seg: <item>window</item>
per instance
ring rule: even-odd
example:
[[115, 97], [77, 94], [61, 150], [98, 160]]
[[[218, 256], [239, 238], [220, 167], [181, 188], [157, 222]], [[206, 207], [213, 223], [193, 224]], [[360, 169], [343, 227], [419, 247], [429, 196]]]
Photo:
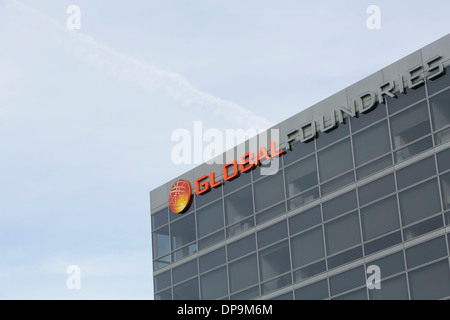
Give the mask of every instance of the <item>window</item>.
[[361, 286], [365, 284], [365, 271], [363, 266], [358, 267], [337, 275], [330, 277], [329, 281], [330, 285], [330, 291], [332, 296], [352, 289]]
[[409, 269], [413, 268], [422, 264], [438, 259], [447, 255], [447, 250], [446, 246], [445, 237], [441, 235], [441, 237], [436, 238], [420, 244], [410, 248], [406, 249], [406, 258]]
[[171, 285], [171, 278], [170, 271], [167, 271], [154, 277], [155, 291], [157, 291], [157, 292], [167, 288]]
[[224, 247], [221, 248], [216, 250], [200, 257], [199, 260], [199, 267], [200, 273], [202, 273], [214, 268], [226, 262], [226, 258], [225, 249]]
[[402, 250], [401, 251], [390, 255], [367, 263], [367, 267], [370, 265], [376, 265], [380, 267], [381, 273], [381, 278], [383, 279], [404, 271], [405, 269], [405, 264]]
[[242, 289], [252, 286], [258, 282], [258, 269], [257, 265], [256, 254], [254, 254], [249, 256], [229, 264], [229, 281], [231, 293], [233, 293]]
[[380, 289], [369, 290], [369, 295], [371, 300], [409, 300], [408, 291], [406, 280], [406, 276], [404, 274], [387, 280], [383, 280], [382, 284]]
[[227, 277], [227, 273], [225, 265], [224, 267], [219, 268], [200, 276], [200, 282], [201, 298], [205, 300], [211, 300], [220, 298], [228, 294]]
[[399, 220], [397, 205], [397, 200], [395, 195], [388, 198], [375, 203], [367, 207], [361, 209], [361, 216], [364, 240], [366, 241], [383, 234], [396, 229], [400, 227]]
[[353, 136], [353, 146], [355, 157], [355, 163], [357, 167], [368, 162], [371, 160], [383, 155], [391, 151], [388, 129], [386, 121], [384, 121], [358, 133]]
[[295, 299], [298, 300], [320, 300], [327, 299], [328, 297], [328, 284], [326, 279], [325, 279], [307, 286], [305, 287], [300, 288], [295, 291]]
[[395, 192], [395, 184], [394, 175], [390, 174], [363, 186], [358, 189], [360, 204], [361, 206], [394, 192]]
[[172, 269], [172, 273], [173, 283], [177, 284], [187, 279], [197, 275], [198, 273], [197, 261], [198, 260], [194, 259], [179, 266]]
[[168, 211], [167, 207], [153, 214], [152, 215], [152, 223], [153, 229], [155, 229], [163, 225], [168, 223]]
[[274, 225], [268, 227], [262, 230], [257, 233], [258, 245], [259, 248], [262, 248], [273, 243], [277, 241], [285, 238], [288, 236], [287, 227], [287, 222], [288, 221], [284, 220]]
[[[430, 127], [426, 100], [392, 117], [390, 122], [392, 137], [392, 141], [394, 149], [399, 149], [430, 133]], [[432, 146], [431, 140], [427, 139], [428, 140], [420, 141], [396, 153], [396, 160], [400, 161], [410, 157]]]
[[438, 299], [450, 296], [450, 272], [447, 258], [441, 261], [410, 272], [409, 273], [409, 279], [411, 295], [411, 298], [416, 300], [429, 299]]
[[167, 226], [162, 228], [161, 228], [153, 232], [153, 257], [156, 258], [161, 256], [170, 252], [169, 233], [169, 227]]
[[194, 241], [195, 241], [196, 237], [195, 232], [195, 216], [192, 214], [188, 216], [176, 221], [171, 224], [170, 229], [171, 237], [171, 241], [172, 251], [179, 248]]
[[241, 257], [247, 254], [256, 250], [256, 248], [255, 235], [253, 234], [244, 238], [229, 244], [227, 247], [228, 253], [228, 260], [230, 261]]
[[324, 257], [324, 244], [322, 227], [319, 227], [312, 230], [303, 233], [291, 238], [292, 263], [293, 269], [307, 264], [311, 262], [315, 261]]
[[427, 217], [441, 210], [439, 191], [436, 179], [432, 179], [414, 187], [404, 191], [399, 194], [399, 198], [402, 221], [402, 225], [407, 225]]
[[253, 214], [253, 203], [251, 186], [246, 187], [237, 192], [230, 195], [225, 198], [225, 216], [227, 225], [237, 222]]
[[284, 241], [269, 247], [259, 252], [259, 261], [261, 281], [267, 280], [272, 278], [283, 274], [291, 270], [290, 264], [289, 249], [287, 240]]
[[398, 171], [397, 172], [397, 183], [399, 190], [407, 187], [436, 174], [436, 169], [435, 165], [434, 156], [432, 156], [427, 158]]
[[352, 132], [355, 132], [363, 128], [372, 124], [381, 119], [386, 117], [386, 106], [383, 104], [377, 104], [377, 106], [373, 109], [370, 112], [361, 114], [360, 113], [358, 117], [351, 117], [350, 119], [352, 130]]
[[174, 287], [173, 288], [173, 299], [176, 300], [199, 300], [199, 293], [198, 280], [199, 279], [195, 278], [193, 279], [188, 281]]
[[321, 223], [321, 218], [320, 205], [312, 208], [298, 214], [290, 218], [289, 219], [289, 230], [291, 235], [295, 234], [299, 232], [307, 229], [320, 223]]
[[255, 207], [256, 211], [262, 210], [280, 201], [284, 200], [284, 187], [282, 171], [281, 169], [277, 174], [262, 179], [254, 184]]
[[353, 168], [353, 164], [350, 143], [350, 139], [346, 139], [323, 150], [318, 153], [318, 158], [320, 178], [321, 181], [325, 181], [330, 179]]
[[198, 237], [200, 238], [220, 229], [223, 228], [223, 217], [222, 200], [213, 203], [197, 211], [197, 227]]
[[447, 149], [437, 154], [437, 160], [438, 164], [439, 172], [443, 172], [449, 169], [450, 169], [450, 149]]
[[436, 145], [450, 140], [450, 90], [447, 90], [431, 98], [430, 99], [430, 105], [432, 118], [432, 122], [434, 131], [441, 131], [436, 136]]
[[290, 197], [300, 193], [318, 184], [317, 178], [317, 174], [315, 156], [311, 156], [290, 166], [285, 169], [287, 196]]
[[440, 177], [442, 193], [443, 204], [444, 206], [444, 210], [446, 210], [450, 209], [450, 172]]
[[415, 89], [404, 88], [406, 93], [402, 93], [398, 92], [396, 94], [397, 98], [387, 97], [389, 113], [391, 114], [396, 112], [416, 102], [425, 98], [425, 88], [426, 87], [422, 86]]
[[325, 230], [327, 251], [328, 255], [333, 254], [357, 244], [360, 243], [360, 234], [359, 221], [357, 212], [353, 212], [342, 217], [325, 224]]
[[335, 198], [326, 202], [322, 204], [324, 221], [331, 219], [356, 208], [357, 204], [356, 191], [353, 190], [345, 194]]
[[292, 143], [291, 149], [293, 149], [289, 151], [282, 157], [285, 165], [287, 165], [296, 161], [308, 155], [313, 153], [315, 150], [313, 141], [312, 141], [308, 143], [297, 142], [293, 144]]

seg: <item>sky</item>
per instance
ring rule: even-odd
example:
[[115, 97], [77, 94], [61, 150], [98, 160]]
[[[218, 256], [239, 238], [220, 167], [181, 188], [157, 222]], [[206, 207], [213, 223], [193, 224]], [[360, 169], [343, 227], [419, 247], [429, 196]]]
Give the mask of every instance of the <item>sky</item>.
[[[450, 2], [445, 0], [413, 1], [339, 1], [195, 0], [191, 1], [173, 0], [123, 1], [89, 0], [0, 0], [0, 299], [153, 299], [152, 253], [149, 191], [195, 167], [195, 163], [175, 164], [170, 154], [176, 143], [170, 137], [179, 128], [193, 132], [194, 121], [202, 121], [203, 130], [250, 129], [266, 129], [301, 111], [447, 34], [449, 29]], [[69, 289], [67, 267], [79, 266], [80, 289]], [[366, 10], [371, 4], [379, 7], [380, 28], [369, 29], [366, 22], [375, 16]], [[80, 10], [79, 29], [68, 29], [66, 21], [73, 22], [72, 12], [67, 13], [67, 8], [75, 4]]]

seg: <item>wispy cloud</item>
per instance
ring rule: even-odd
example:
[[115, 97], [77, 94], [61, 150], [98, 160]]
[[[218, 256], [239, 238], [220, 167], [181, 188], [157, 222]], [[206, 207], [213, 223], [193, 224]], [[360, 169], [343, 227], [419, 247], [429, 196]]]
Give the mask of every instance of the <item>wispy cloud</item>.
[[[23, 14], [35, 24], [43, 25], [42, 32], [46, 32], [45, 40], [56, 43], [63, 46], [84, 62], [95, 68], [100, 69], [122, 80], [133, 83], [151, 93], [159, 92], [176, 101], [180, 102], [182, 106], [200, 108], [209, 114], [217, 117], [221, 121], [227, 121], [231, 125], [243, 128], [266, 129], [274, 124], [273, 123], [235, 103], [212, 95], [197, 88], [179, 74], [163, 70], [146, 62], [133, 58], [97, 41], [92, 37], [77, 30], [69, 30], [59, 22], [48, 16], [16, 0], [8, 0], [11, 8]], [[39, 32], [35, 30], [31, 32]]]

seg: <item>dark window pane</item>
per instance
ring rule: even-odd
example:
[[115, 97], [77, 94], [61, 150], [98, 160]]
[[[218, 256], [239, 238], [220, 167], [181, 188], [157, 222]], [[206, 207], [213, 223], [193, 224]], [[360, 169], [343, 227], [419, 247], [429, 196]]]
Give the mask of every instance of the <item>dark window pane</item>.
[[228, 253], [228, 261], [233, 260], [238, 258], [248, 253], [255, 251], [256, 249], [255, 235], [253, 234], [244, 238], [229, 244], [227, 247]]
[[363, 253], [362, 252], [362, 247], [360, 246], [355, 248], [354, 248], [344, 252], [336, 255], [327, 259], [328, 261], [328, 269], [336, 268], [337, 267], [355, 260], [362, 257]]
[[258, 281], [258, 269], [257, 265], [256, 254], [252, 255], [244, 258], [229, 264], [229, 277], [230, 289], [232, 293], [256, 284]]
[[266, 294], [284, 287], [292, 284], [292, 277], [290, 273], [284, 275], [266, 282], [261, 285], [261, 294]]
[[193, 244], [186, 246], [172, 253], [172, 259], [173, 261], [177, 261], [194, 253], [197, 252], [197, 246], [194, 242]]
[[368, 164], [361, 167], [357, 169], [356, 170], [357, 179], [361, 179], [379, 171], [391, 165], [392, 165], [392, 156], [393, 155], [389, 154], [385, 156]]
[[386, 117], [386, 106], [383, 104], [377, 104], [377, 106], [369, 112], [367, 113], [360, 113], [357, 118], [350, 118], [351, 125], [352, 129], [352, 132], [355, 132], [359, 130], [376, 122], [376, 121]]
[[442, 172], [446, 170], [450, 169], [450, 148], [449, 148], [437, 154], [437, 160], [438, 164], [439, 172]]
[[169, 230], [168, 226], [159, 229], [153, 232], [152, 237], [153, 235], [153, 242], [152, 240], [153, 248], [153, 257], [156, 258], [166, 254], [170, 252]]
[[289, 197], [293, 196], [306, 190], [318, 184], [317, 177], [317, 172], [316, 165], [315, 156], [312, 156], [298, 162], [286, 168], [285, 169], [285, 175], [287, 195]]
[[225, 247], [216, 250], [200, 257], [199, 258], [199, 267], [200, 273], [202, 273], [214, 268], [220, 265], [225, 263], [226, 261]]
[[349, 184], [354, 182], [354, 172], [352, 171], [340, 176], [339, 177], [327, 182], [322, 184], [321, 187], [322, 196], [330, 193], [336, 190]]
[[400, 227], [397, 203], [397, 199], [395, 195], [385, 199], [384, 199], [360, 210], [362, 223], [363, 233], [364, 240], [366, 241], [383, 234], [396, 229]]
[[[432, 119], [433, 127], [434, 131], [441, 130], [450, 127], [450, 90], [447, 90], [431, 98], [430, 99], [430, 104]], [[446, 129], [440, 137], [440, 143], [450, 140], [450, 131]]]
[[395, 185], [394, 174], [389, 175], [381, 178], [363, 186], [358, 188], [360, 204], [361, 206], [394, 192], [395, 192]]
[[372, 254], [379, 251], [384, 249], [395, 245], [402, 242], [402, 238], [401, 233], [400, 231], [393, 233], [372, 241], [364, 245], [365, 254], [367, 255]]
[[396, 98], [387, 97], [387, 101], [389, 113], [391, 114], [400, 110], [416, 102], [425, 98], [425, 88], [426, 87], [422, 86], [414, 89], [405, 88], [405, 93], [401, 93], [399, 92], [395, 93]]
[[414, 225], [403, 230], [404, 236], [405, 241], [409, 240], [413, 238], [429, 232], [437, 229], [441, 227], [443, 227], [442, 217], [440, 214], [439, 216], [432, 218]]
[[222, 197], [222, 187], [217, 187], [219, 188], [212, 188], [209, 192], [199, 195], [195, 194], [196, 208], [199, 208], [207, 204], [216, 200], [221, 197]]
[[171, 223], [170, 227], [171, 241], [172, 250], [177, 249], [183, 246], [196, 240], [195, 227], [195, 217], [192, 213], [191, 215], [187, 216], [172, 223]]
[[230, 300], [249, 300], [259, 296], [260, 295], [259, 290], [259, 286], [260, 285], [256, 286], [238, 293], [234, 295], [230, 296]]
[[450, 209], [450, 173], [446, 173], [446, 174], [441, 176], [440, 178], [441, 184], [442, 198], [443, 200], [444, 210], [446, 210]]
[[223, 184], [223, 191], [225, 195], [229, 194], [231, 192], [250, 183], [251, 181], [251, 175], [250, 171], [245, 173], [241, 174], [236, 178], [230, 181], [225, 181]]
[[391, 126], [392, 142], [395, 150], [405, 145], [414, 141], [430, 133], [430, 127], [428, 115], [427, 103], [424, 101], [392, 117], [390, 121]]
[[154, 270], [156, 270], [162, 268], [170, 264], [171, 262], [171, 256], [169, 253], [169, 255], [159, 258], [153, 262]]
[[[349, 138], [342, 141], [323, 150], [318, 153], [318, 158], [320, 178], [322, 182], [332, 178], [353, 168], [353, 163], [350, 142]], [[337, 158], [340, 161], [336, 161]]]
[[440, 200], [438, 187], [436, 179], [432, 179], [400, 193], [399, 198], [402, 220], [402, 224], [406, 225], [427, 217], [441, 210]]
[[319, 227], [312, 230], [310, 230], [292, 238], [291, 239], [292, 263], [293, 268], [296, 268], [314, 261], [320, 259], [324, 257], [324, 253], [323, 234], [322, 227]]
[[198, 245], [200, 251], [201, 250], [212, 245], [217, 243], [225, 239], [224, 232], [224, 230], [219, 230], [218, 232], [211, 234], [205, 237], [198, 241]]
[[379, 267], [381, 272], [381, 280], [395, 274], [405, 271], [405, 265], [404, 261], [403, 252], [401, 251], [391, 255], [378, 259], [367, 264], [367, 266], [371, 265], [375, 265]]
[[286, 212], [286, 206], [284, 202], [283, 202], [259, 213], [256, 216], [256, 223], [259, 224], [269, 220], [273, 218], [277, 217]]
[[200, 238], [220, 229], [224, 227], [223, 218], [223, 214], [222, 201], [217, 201], [197, 211], [197, 229], [198, 237]]
[[173, 288], [173, 299], [176, 300], [199, 300], [199, 293], [198, 280], [199, 279], [195, 278], [193, 279], [188, 281], [174, 287]]
[[253, 227], [254, 227], [254, 217], [252, 216], [233, 225], [227, 228], [227, 237], [231, 237], [241, 233]]
[[259, 181], [254, 184], [255, 207], [256, 211], [262, 210], [280, 201], [285, 199], [284, 192], [283, 180], [282, 169], [276, 175], [270, 176]]
[[321, 261], [317, 262], [302, 268], [294, 272], [294, 277], [296, 282], [301, 281], [302, 281], [318, 274], [322, 273], [326, 271], [326, 264], [325, 259]]
[[[337, 127], [334, 129], [328, 132], [322, 133], [324, 132], [318, 132], [318, 135], [316, 141], [317, 148], [320, 149], [348, 135], [349, 135], [349, 127], [347, 123], [339, 123]], [[331, 121], [329, 121], [330, 123], [326, 123], [326, 126], [330, 125]]]
[[153, 214], [152, 215], [152, 228], [155, 229], [163, 225], [168, 223], [168, 211], [167, 207]]
[[353, 136], [353, 148], [355, 156], [355, 165], [359, 166], [375, 158], [385, 154], [391, 150], [387, 122], [383, 121]]
[[371, 300], [409, 300], [408, 291], [406, 280], [406, 276], [404, 274], [393, 278], [382, 281], [380, 289], [375, 289], [369, 290], [369, 296]]
[[257, 233], [258, 248], [261, 248], [271, 244], [277, 241], [285, 238], [288, 237], [286, 220], [284, 220], [276, 224], [266, 228], [262, 230]]
[[430, 80], [426, 81], [427, 86], [428, 90], [428, 94], [431, 95], [449, 86], [450, 84], [450, 76], [448, 72], [447, 71], [444, 75], [434, 79], [435, 80]]
[[173, 283], [174, 285], [194, 276], [198, 275], [197, 259], [194, 259], [179, 266], [172, 269], [172, 275]]
[[422, 299], [426, 300], [430, 299], [432, 300], [439, 299], [450, 296], [450, 272], [447, 258], [441, 261], [413, 271], [409, 273], [409, 278], [411, 297], [413, 299], [422, 300]]
[[422, 264], [438, 259], [447, 255], [447, 250], [446, 246], [445, 237], [441, 235], [441, 237], [436, 238], [420, 244], [410, 248], [406, 249], [406, 258], [409, 269], [413, 268]]
[[172, 300], [172, 294], [171, 289], [169, 289], [162, 292], [158, 293], [157, 292], [154, 296], [155, 300]]
[[299, 289], [295, 290], [295, 299], [298, 300], [320, 300], [327, 299], [328, 297], [328, 284], [326, 279], [321, 281], [320, 281]]
[[249, 186], [243, 189], [242, 189], [237, 192], [225, 197], [225, 212], [226, 224], [229, 225], [253, 214], [253, 203], [251, 186]]
[[288, 210], [294, 210], [294, 209], [299, 207], [312, 201], [319, 198], [319, 189], [318, 187], [311, 190], [307, 191], [300, 195], [288, 200]]
[[411, 144], [406, 147], [394, 152], [394, 158], [396, 163], [407, 159], [411, 157], [428, 149], [433, 147], [432, 137], [430, 136], [429, 136]]
[[328, 255], [333, 254], [357, 244], [361, 242], [360, 235], [359, 221], [357, 212], [354, 212], [325, 224], [325, 230], [327, 250]]
[[167, 271], [154, 277], [155, 291], [160, 291], [170, 286], [171, 284], [171, 278], [170, 271]]
[[427, 158], [398, 171], [397, 172], [397, 184], [399, 189], [402, 189], [436, 174], [436, 170], [434, 158], [433, 156]]
[[316, 206], [316, 207], [309, 209], [294, 216], [289, 219], [289, 231], [291, 235], [292, 235], [309, 228], [320, 223], [321, 221], [321, 217], [320, 206]]
[[365, 271], [363, 266], [358, 267], [340, 274], [330, 277], [329, 281], [330, 285], [330, 291], [332, 296], [349, 290], [360, 286], [365, 284]]
[[286, 154], [284, 155], [283, 156], [284, 164], [287, 165], [300, 159], [308, 155], [313, 153], [315, 150], [313, 141], [312, 141], [308, 143], [297, 142], [292, 145], [292, 150], [288, 150]]
[[354, 190], [326, 202], [322, 204], [324, 221], [331, 219], [356, 208], [357, 204], [356, 192], [357, 191]]
[[227, 273], [225, 265], [224, 267], [214, 270], [208, 273], [201, 276], [200, 279], [201, 298], [204, 300], [208, 300], [217, 299], [227, 295], [228, 294], [227, 277]]

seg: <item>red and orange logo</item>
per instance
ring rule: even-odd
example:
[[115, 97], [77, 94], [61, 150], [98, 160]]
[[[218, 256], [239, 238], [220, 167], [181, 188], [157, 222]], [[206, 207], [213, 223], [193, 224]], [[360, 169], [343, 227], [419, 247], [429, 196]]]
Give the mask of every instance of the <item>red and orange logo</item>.
[[180, 179], [175, 182], [172, 187], [169, 194], [169, 206], [173, 213], [181, 213], [186, 210], [189, 206], [191, 198], [191, 188], [187, 180]]

